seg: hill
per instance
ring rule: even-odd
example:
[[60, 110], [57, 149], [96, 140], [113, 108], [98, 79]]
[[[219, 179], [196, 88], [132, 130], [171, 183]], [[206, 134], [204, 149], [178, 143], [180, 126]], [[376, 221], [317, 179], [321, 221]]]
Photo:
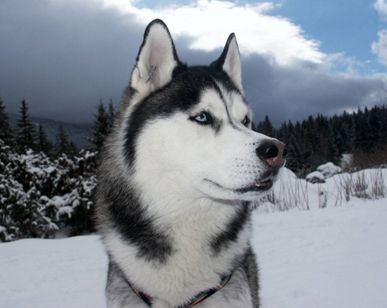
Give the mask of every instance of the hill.
[[[60, 126], [62, 126], [70, 139], [74, 143], [78, 149], [85, 148], [89, 147], [89, 140], [92, 128], [92, 124], [81, 124], [71, 123], [53, 120], [44, 118], [36, 117], [31, 117], [32, 122], [37, 126], [42, 125], [47, 134], [50, 141], [55, 142]], [[15, 128], [18, 119], [18, 115], [14, 114], [8, 114], [11, 126]]]

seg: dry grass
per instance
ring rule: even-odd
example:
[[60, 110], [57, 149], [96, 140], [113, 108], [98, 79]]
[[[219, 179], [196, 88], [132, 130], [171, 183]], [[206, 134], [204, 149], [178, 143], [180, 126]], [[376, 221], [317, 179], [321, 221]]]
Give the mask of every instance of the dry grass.
[[312, 184], [302, 179], [295, 178], [286, 176], [280, 179], [271, 193], [255, 204], [263, 213], [271, 212], [286, 211], [292, 209], [309, 210], [314, 204], [320, 208], [332, 207], [340, 206], [348, 202], [353, 198], [368, 199], [378, 199], [387, 197], [387, 188], [385, 184], [383, 173], [383, 169], [374, 169], [352, 173], [344, 173], [333, 177], [333, 182], [321, 184]]
[[257, 203], [256, 206], [259, 204], [264, 204], [265, 209], [262, 211], [267, 212], [286, 211], [291, 209], [296, 208], [303, 210], [310, 210], [310, 202], [308, 185], [312, 185], [307, 182], [307, 181], [295, 178], [287, 178], [285, 179], [281, 179], [276, 185], [275, 189], [268, 195]]
[[370, 170], [367, 174], [363, 171], [359, 171], [359, 172], [340, 175], [336, 184], [337, 189], [341, 198], [348, 202], [353, 197], [364, 199], [375, 199], [384, 198], [386, 195], [386, 190], [382, 168]]

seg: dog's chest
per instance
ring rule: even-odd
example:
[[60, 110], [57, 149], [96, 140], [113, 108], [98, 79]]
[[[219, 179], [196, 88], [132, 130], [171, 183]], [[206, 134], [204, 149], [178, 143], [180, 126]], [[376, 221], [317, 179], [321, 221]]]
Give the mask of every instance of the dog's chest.
[[245, 224], [241, 229], [237, 238], [220, 251], [215, 251], [212, 244], [215, 238], [226, 230], [235, 212], [232, 208], [221, 211], [212, 210], [191, 212], [187, 211], [187, 215], [165, 216], [159, 220], [161, 230], [167, 233], [172, 245], [172, 253], [164, 263], [156, 262], [149, 262], [142, 258], [138, 257], [138, 252], [135, 246], [128, 245], [115, 236], [112, 254], [129, 279], [139, 288], [154, 297], [167, 298], [170, 302], [180, 303], [190, 298], [194, 295], [203, 290], [209, 289], [218, 284], [221, 276], [229, 274], [234, 266], [236, 259], [243, 254], [248, 244], [250, 229], [249, 224]]

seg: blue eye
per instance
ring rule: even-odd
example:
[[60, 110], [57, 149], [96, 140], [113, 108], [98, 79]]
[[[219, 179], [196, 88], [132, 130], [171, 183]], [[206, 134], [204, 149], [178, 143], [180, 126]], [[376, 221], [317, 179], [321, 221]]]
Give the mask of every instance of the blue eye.
[[205, 125], [211, 124], [213, 123], [213, 119], [211, 115], [207, 112], [203, 111], [190, 118], [191, 120], [195, 121], [200, 124]]
[[245, 117], [242, 122], [243, 125], [247, 127], [248, 127], [249, 123], [250, 125], [250, 120], [247, 115], [246, 117], [245, 115]]

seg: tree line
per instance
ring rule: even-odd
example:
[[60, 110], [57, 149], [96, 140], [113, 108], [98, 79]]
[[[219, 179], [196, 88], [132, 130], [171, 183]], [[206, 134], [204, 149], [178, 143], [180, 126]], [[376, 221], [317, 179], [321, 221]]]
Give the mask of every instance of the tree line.
[[[69, 156], [73, 156], [79, 151], [73, 142], [69, 137], [63, 126], [59, 125], [58, 131], [54, 142], [50, 141], [44, 128], [41, 124], [37, 125], [32, 122], [29, 112], [29, 107], [25, 98], [20, 103], [18, 119], [15, 127], [11, 127], [3, 100], [0, 97], [0, 138], [6, 144], [10, 146], [19, 153], [22, 153], [29, 149], [33, 150], [37, 152], [42, 152], [50, 156], [55, 157], [65, 154]], [[98, 105], [96, 113], [94, 116], [94, 121], [88, 144], [87, 149], [99, 151], [103, 143], [105, 138], [112, 129], [116, 112], [111, 99], [106, 107], [104, 103], [101, 99]]]
[[296, 172], [299, 176], [303, 176], [310, 172], [315, 170], [317, 166], [328, 161], [339, 164], [343, 154], [348, 153], [352, 154], [352, 168], [362, 168], [376, 166], [387, 162], [387, 104], [370, 108], [359, 109], [353, 113], [344, 112], [340, 115], [336, 115], [329, 117], [321, 115], [311, 116], [300, 122], [295, 122], [289, 121], [282, 123], [277, 129], [273, 126], [268, 116], [267, 116], [254, 127], [256, 131], [278, 138], [287, 144], [287, 167]]
[[[319, 165], [328, 161], [339, 164], [343, 154], [350, 152], [353, 156], [352, 164], [356, 167], [362, 168], [380, 164], [387, 162], [387, 104], [370, 108], [359, 109], [352, 113], [344, 112], [340, 115], [329, 117], [321, 115], [311, 116], [304, 120], [294, 122], [290, 121], [284, 122], [278, 127], [273, 126], [268, 116], [254, 126], [255, 130], [277, 138], [285, 142], [288, 150], [287, 166], [300, 176], [304, 176], [315, 169]], [[45, 153], [50, 156], [57, 156], [64, 153], [72, 157], [77, 151], [75, 145], [69, 138], [63, 127], [59, 126], [55, 143], [48, 140], [47, 135], [42, 125], [36, 126], [31, 121], [26, 100], [22, 100], [20, 106], [19, 117], [16, 128], [11, 128], [8, 119], [4, 104], [0, 97], [0, 139], [12, 146], [20, 153], [28, 149]], [[94, 117], [94, 121], [88, 144], [88, 149], [97, 151], [101, 149], [105, 138], [112, 129], [116, 112], [111, 99], [106, 107], [101, 99]]]

